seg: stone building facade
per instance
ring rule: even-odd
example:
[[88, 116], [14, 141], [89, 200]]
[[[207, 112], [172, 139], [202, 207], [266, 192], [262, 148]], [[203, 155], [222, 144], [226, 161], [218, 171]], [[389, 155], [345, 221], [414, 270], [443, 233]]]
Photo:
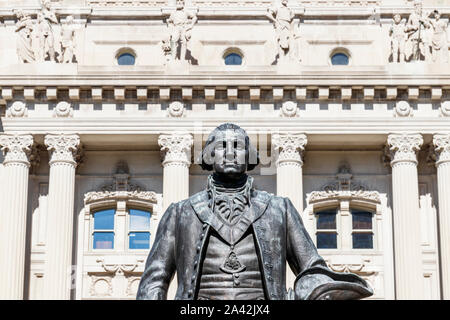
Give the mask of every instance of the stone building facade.
[[[269, 0], [187, 0], [184, 5], [171, 0], [15, 0], [0, 0], [0, 142], [3, 152], [0, 168], [0, 299], [134, 299], [139, 280], [160, 219], [168, 205], [204, 189], [208, 173], [201, 170], [197, 158], [209, 132], [222, 122], [234, 122], [248, 131], [261, 156], [261, 163], [252, 173], [257, 188], [291, 199], [331, 270], [358, 273], [375, 289], [372, 299], [450, 299], [450, 73], [447, 26], [450, 15], [450, 3], [445, 0], [291, 0], [286, 3]], [[294, 275], [288, 275], [287, 286], [292, 288]], [[172, 297], [177, 283], [173, 281], [170, 293]]]

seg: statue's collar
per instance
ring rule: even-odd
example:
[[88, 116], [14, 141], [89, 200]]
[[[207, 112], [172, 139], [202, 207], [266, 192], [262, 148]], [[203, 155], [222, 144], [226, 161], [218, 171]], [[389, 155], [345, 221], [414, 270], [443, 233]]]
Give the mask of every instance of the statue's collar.
[[224, 223], [220, 218], [215, 215], [209, 207], [209, 199], [208, 192], [205, 190], [191, 197], [190, 200], [191, 205], [198, 217], [203, 223], [206, 223], [216, 230], [221, 237], [231, 245], [237, 243], [244, 234], [252, 223], [262, 216], [266, 209], [271, 197], [268, 193], [264, 192], [256, 191], [252, 188], [250, 199], [250, 205], [249, 209], [234, 226], [230, 226]]

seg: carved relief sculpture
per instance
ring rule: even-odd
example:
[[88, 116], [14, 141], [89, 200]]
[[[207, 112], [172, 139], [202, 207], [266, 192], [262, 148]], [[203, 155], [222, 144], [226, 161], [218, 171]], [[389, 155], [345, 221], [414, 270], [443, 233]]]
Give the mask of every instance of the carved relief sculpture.
[[291, 62], [296, 60], [295, 47], [295, 39], [298, 37], [295, 31], [294, 20], [294, 13], [288, 6], [288, 0], [283, 0], [280, 7], [277, 8], [275, 7], [268, 8], [266, 16], [273, 22], [276, 32], [277, 36], [278, 50], [278, 62], [281, 63], [287, 62]]
[[48, 54], [50, 61], [56, 61], [55, 38], [54, 31], [54, 27], [58, 24], [58, 20], [55, 13], [51, 7], [51, 2], [48, 0], [43, 0], [42, 5], [42, 10], [38, 14], [37, 28], [38, 32], [39, 46], [39, 53], [37, 59], [37, 61], [41, 62], [45, 60]]
[[401, 63], [405, 62], [405, 54], [406, 32], [406, 21], [402, 20], [401, 16], [399, 14], [395, 14], [393, 20], [393, 24], [390, 29], [391, 43], [391, 52], [392, 58], [394, 63], [401, 62]]
[[60, 62], [65, 63], [72, 63], [75, 57], [75, 45], [76, 45], [74, 40], [75, 36], [75, 28], [73, 24], [74, 19], [73, 16], [67, 16], [66, 23], [62, 25], [61, 30], [61, 40], [62, 54], [60, 57]]
[[435, 19], [430, 21], [430, 25], [432, 26], [433, 32], [431, 42], [431, 46], [433, 62], [440, 63], [448, 63], [448, 51], [447, 32], [448, 22], [441, 20], [439, 11], [435, 10], [434, 15]]
[[[370, 296], [374, 293], [365, 280], [354, 274], [334, 272], [328, 268], [325, 261], [318, 253], [302, 222], [301, 217], [290, 200], [254, 189], [253, 178], [245, 173], [255, 168], [259, 162], [257, 152], [245, 131], [237, 125], [225, 123], [213, 130], [207, 140], [201, 156], [201, 168], [214, 172], [208, 177], [206, 189], [182, 201], [170, 204], [159, 224], [154, 244], [149, 254], [137, 294], [137, 299], [166, 299], [170, 282], [176, 271], [178, 278], [178, 287], [175, 299], [180, 300], [273, 300], [358, 299]], [[297, 277], [292, 289], [286, 290], [286, 260]]]
[[17, 52], [19, 60], [23, 63], [27, 63], [34, 62], [35, 58], [33, 50], [32, 43], [33, 22], [29, 14], [25, 14], [22, 10], [16, 10], [15, 13], [18, 20], [16, 24], [16, 32], [18, 37], [17, 40]]
[[430, 60], [429, 42], [430, 41], [429, 36], [430, 22], [429, 24], [428, 14], [424, 13], [422, 9], [422, 1], [416, 0], [414, 3], [414, 10], [409, 17], [406, 27], [407, 36], [406, 55], [409, 61]]
[[191, 32], [193, 27], [198, 20], [197, 15], [193, 13], [186, 10], [183, 2], [177, 2], [176, 10], [171, 13], [167, 21], [169, 30], [170, 38], [170, 48], [172, 60], [178, 60], [185, 61], [186, 59], [187, 46], [189, 41], [191, 38]]

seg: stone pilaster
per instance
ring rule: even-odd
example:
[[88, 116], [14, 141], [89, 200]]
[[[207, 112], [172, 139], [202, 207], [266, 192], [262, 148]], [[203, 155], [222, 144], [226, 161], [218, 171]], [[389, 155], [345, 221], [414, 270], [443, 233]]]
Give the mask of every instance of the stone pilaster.
[[0, 136], [0, 145], [5, 155], [3, 173], [3, 180], [7, 185], [3, 190], [0, 207], [0, 299], [23, 299], [26, 237], [26, 225], [29, 171], [30, 164], [29, 159], [34, 138], [30, 135], [12, 135], [6, 134]]
[[74, 134], [50, 134], [45, 136], [45, 144], [49, 150], [50, 158], [49, 164], [50, 166], [48, 207], [47, 226], [47, 256], [45, 274], [46, 283], [44, 299], [70, 299], [72, 262], [72, 246], [74, 211], [75, 170], [77, 164], [75, 160], [76, 152], [80, 142], [79, 136]]
[[305, 134], [297, 133], [288, 133], [284, 134], [272, 134], [272, 143], [275, 149], [279, 154], [276, 162], [277, 172], [277, 195], [284, 197], [288, 197], [292, 202], [297, 210], [302, 214], [303, 208], [303, 194], [302, 171], [303, 162], [302, 157], [303, 152], [307, 143], [307, 138]]
[[395, 268], [397, 299], [421, 299], [423, 296], [423, 278], [420, 227], [419, 196], [418, 185], [417, 158], [417, 154], [423, 142], [423, 137], [419, 134], [390, 134], [387, 141], [390, 152], [392, 171], [393, 220], [394, 228]]
[[173, 134], [163, 134], [159, 136], [158, 143], [163, 153], [163, 159], [162, 164], [164, 169], [163, 176], [163, 210], [165, 210], [171, 203], [180, 201], [189, 197], [189, 167], [191, 163], [191, 148], [193, 144], [193, 140], [192, 135], [185, 133], [175, 133]]
[[441, 267], [442, 273], [441, 280], [442, 278], [443, 299], [448, 300], [450, 299], [450, 134], [437, 134], [433, 136], [433, 144], [435, 148], [436, 158], [437, 178], [439, 205], [440, 254]]

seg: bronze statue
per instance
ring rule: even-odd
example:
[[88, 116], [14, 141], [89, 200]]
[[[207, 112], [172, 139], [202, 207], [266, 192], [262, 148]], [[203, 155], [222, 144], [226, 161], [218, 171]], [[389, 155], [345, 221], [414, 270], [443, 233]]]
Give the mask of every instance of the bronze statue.
[[[337, 273], [328, 269], [325, 262], [318, 253], [302, 222], [301, 218], [289, 199], [275, 196], [266, 192], [254, 189], [252, 185], [253, 179], [245, 173], [256, 167], [259, 161], [256, 149], [252, 146], [246, 132], [237, 125], [226, 123], [216, 128], [209, 136], [202, 153], [202, 168], [214, 172], [208, 177], [207, 188], [185, 200], [170, 205], [160, 222], [154, 244], [149, 254], [137, 294], [137, 299], [166, 299], [168, 287], [173, 276], [177, 271], [178, 287], [175, 299], [192, 300], [234, 300], [337, 299], [359, 299], [372, 295], [372, 290], [363, 279], [356, 275], [348, 273]], [[292, 290], [286, 291], [286, 260], [297, 277]]]

